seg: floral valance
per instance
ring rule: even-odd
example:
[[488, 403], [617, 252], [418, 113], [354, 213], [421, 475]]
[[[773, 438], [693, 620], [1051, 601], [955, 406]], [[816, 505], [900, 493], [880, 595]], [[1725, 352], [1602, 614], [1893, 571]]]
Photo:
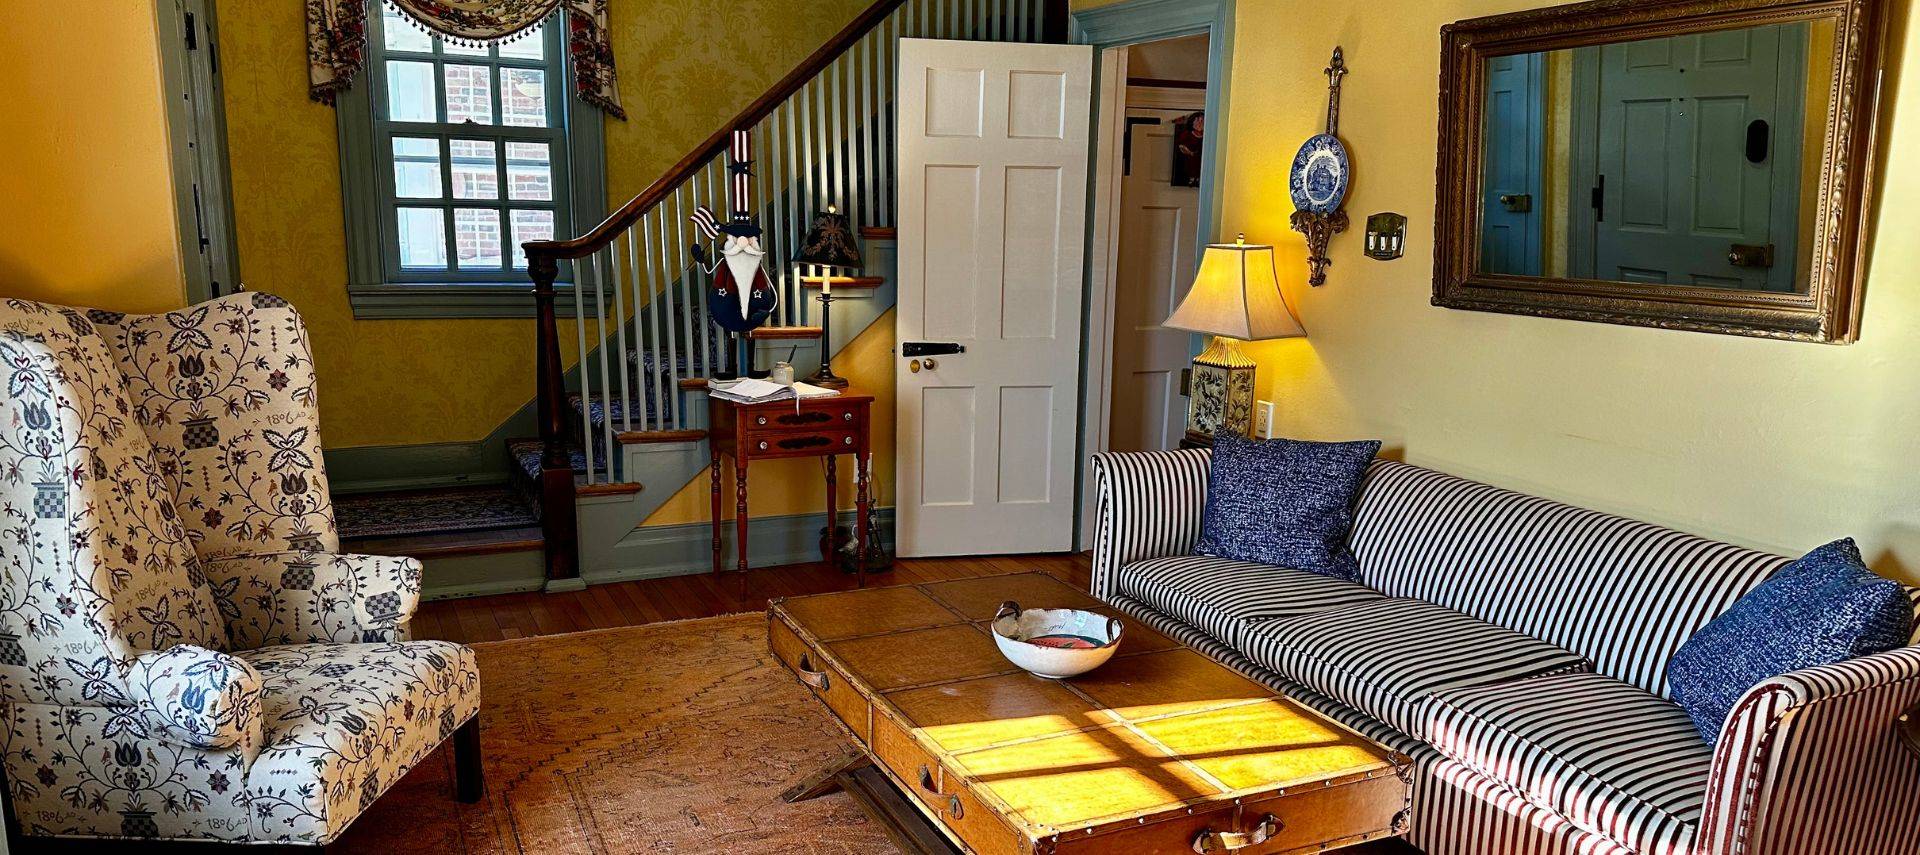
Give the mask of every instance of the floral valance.
[[[616, 117], [626, 118], [619, 102], [610, 41], [606, 0], [385, 0], [414, 22], [448, 40], [464, 45], [484, 45], [510, 40], [562, 7], [566, 9], [571, 65], [579, 97]], [[349, 87], [366, 60], [367, 0], [305, 0], [309, 46], [310, 96], [330, 105], [336, 93]]]

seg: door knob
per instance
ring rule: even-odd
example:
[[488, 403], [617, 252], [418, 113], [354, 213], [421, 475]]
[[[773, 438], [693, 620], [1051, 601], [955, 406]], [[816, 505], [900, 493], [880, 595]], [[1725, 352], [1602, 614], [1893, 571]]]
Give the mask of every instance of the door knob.
[[924, 367], [928, 370], [933, 370], [937, 368], [937, 363], [935, 359], [929, 357], [922, 360]]
[[918, 373], [921, 369], [921, 364], [919, 359], [909, 359], [908, 366], [910, 373]]

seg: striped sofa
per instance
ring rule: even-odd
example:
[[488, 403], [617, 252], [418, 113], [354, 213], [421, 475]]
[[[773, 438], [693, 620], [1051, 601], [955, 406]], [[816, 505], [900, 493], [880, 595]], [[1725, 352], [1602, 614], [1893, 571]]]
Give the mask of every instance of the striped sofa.
[[1098, 510], [1093, 592], [1136, 617], [1416, 760], [1410, 841], [1432, 855], [1646, 854], [1651, 855], [1793, 855], [1920, 852], [1920, 758], [1903, 714], [1920, 703], [1920, 646], [1790, 673], [1754, 686], [1731, 714], [1714, 746], [1703, 740], [1668, 694], [1667, 662], [1686, 639], [1790, 560], [1489, 486], [1403, 463], [1376, 460], [1364, 480], [1350, 542], [1362, 572], [1359, 584], [1283, 568], [1192, 555], [1208, 482], [1207, 450], [1096, 455]]

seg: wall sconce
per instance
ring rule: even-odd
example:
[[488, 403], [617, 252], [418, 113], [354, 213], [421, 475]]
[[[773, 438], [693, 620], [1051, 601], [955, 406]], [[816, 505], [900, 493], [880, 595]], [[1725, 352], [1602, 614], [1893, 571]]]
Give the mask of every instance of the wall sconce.
[[1364, 253], [1369, 258], [1382, 261], [1390, 261], [1401, 257], [1403, 253], [1406, 228], [1408, 220], [1404, 215], [1390, 212], [1371, 214], [1366, 221]]

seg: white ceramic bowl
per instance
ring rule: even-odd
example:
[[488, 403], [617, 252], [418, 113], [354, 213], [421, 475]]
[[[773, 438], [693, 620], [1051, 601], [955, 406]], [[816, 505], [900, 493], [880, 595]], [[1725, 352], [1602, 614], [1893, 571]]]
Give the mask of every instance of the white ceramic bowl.
[[1088, 611], [1069, 609], [1024, 609], [1010, 601], [1002, 604], [991, 624], [992, 634], [1001, 652], [1016, 665], [1038, 676], [1054, 679], [1073, 677], [1095, 669], [1111, 658], [1120, 643], [1123, 626], [1119, 619]]

